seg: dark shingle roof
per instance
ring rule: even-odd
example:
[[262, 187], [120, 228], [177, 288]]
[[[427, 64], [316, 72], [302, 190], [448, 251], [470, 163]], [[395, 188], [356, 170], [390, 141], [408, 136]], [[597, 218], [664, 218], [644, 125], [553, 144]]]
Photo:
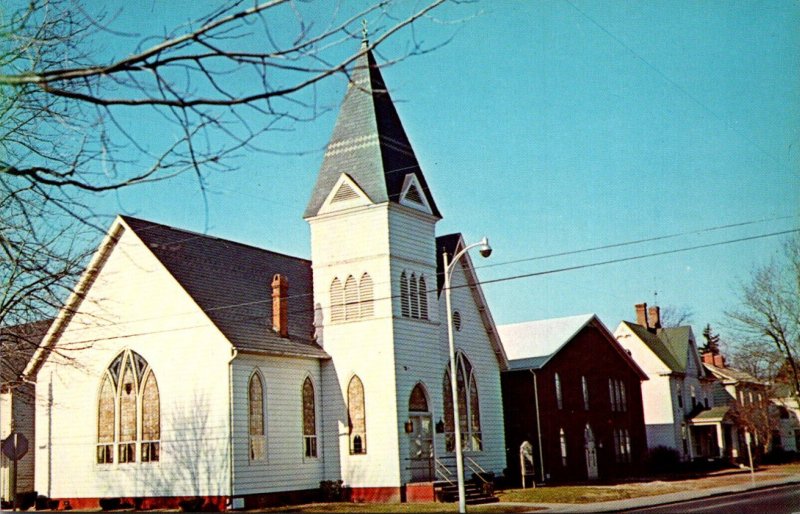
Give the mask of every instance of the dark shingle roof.
[[437, 237], [435, 242], [436, 246], [437, 272], [437, 290], [438, 294], [441, 294], [444, 284], [444, 272], [443, 253], [447, 253], [449, 261], [452, 258], [456, 251], [459, 244], [462, 240], [462, 233], [454, 233]]
[[52, 318], [35, 322], [0, 328], [0, 381], [5, 385], [17, 381], [53, 322]]
[[[312, 340], [314, 316], [312, 286], [312, 273], [310, 261], [273, 252], [238, 243], [121, 215], [122, 220], [129, 226], [233, 345], [239, 349], [261, 351], [276, 354], [328, 358], [327, 354]], [[272, 330], [272, 299], [271, 280], [276, 273], [288, 278], [288, 310], [289, 338], [283, 338]]]
[[303, 217], [311, 217], [316, 215], [341, 174], [346, 172], [375, 204], [389, 201], [398, 202], [406, 174], [412, 173], [416, 175], [434, 215], [440, 215], [372, 53], [366, 50], [356, 61], [349, 88], [345, 97], [310, 200]]
[[747, 372], [733, 368], [727, 367], [721, 368], [707, 363], [703, 363], [704, 367], [717, 378], [721, 380], [762, 385], [765, 385], [765, 382], [755, 378]]

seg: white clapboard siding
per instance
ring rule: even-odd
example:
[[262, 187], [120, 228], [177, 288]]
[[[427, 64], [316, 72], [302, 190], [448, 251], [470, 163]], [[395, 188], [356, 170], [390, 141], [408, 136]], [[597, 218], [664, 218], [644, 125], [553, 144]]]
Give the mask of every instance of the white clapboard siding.
[[[50, 497], [108, 497], [228, 495], [230, 487], [229, 409], [228, 362], [231, 357], [231, 346], [177, 283], [133, 233], [126, 231], [121, 237], [75, 316], [59, 340], [57, 348], [75, 362], [66, 362], [56, 354], [52, 354], [37, 377], [36, 490]], [[155, 372], [160, 394], [161, 462], [97, 465], [96, 457], [97, 402], [102, 375], [116, 355], [127, 348], [139, 353]]]
[[[462, 287], [467, 285], [466, 275], [461, 265], [457, 265], [453, 272], [451, 282], [451, 294], [452, 308], [461, 313], [461, 331], [454, 332], [455, 348], [464, 352], [476, 370], [483, 444], [483, 451], [466, 451], [465, 454], [473, 459], [485, 470], [501, 474], [506, 466], [505, 440], [500, 379], [500, 367], [479, 312], [478, 307], [469, 287]], [[440, 347], [446, 352], [448, 347], [445, 298], [443, 293], [439, 301], [440, 317], [443, 321], [440, 333]], [[442, 383], [444, 370], [450, 356], [445, 352], [442, 362], [438, 383]], [[440, 437], [436, 440], [438, 454], [445, 455], [444, 438]], [[442, 408], [440, 403], [437, 408]]]
[[[241, 495], [317, 488], [324, 477], [322, 447], [322, 382], [318, 359], [290, 358], [239, 353], [233, 364], [234, 374], [234, 414], [233, 431], [234, 453], [234, 495]], [[251, 460], [249, 452], [249, 380], [255, 372], [260, 374], [264, 388], [266, 454], [264, 460]], [[302, 387], [306, 377], [310, 377], [314, 386], [317, 417], [318, 458], [308, 458], [304, 456]]]

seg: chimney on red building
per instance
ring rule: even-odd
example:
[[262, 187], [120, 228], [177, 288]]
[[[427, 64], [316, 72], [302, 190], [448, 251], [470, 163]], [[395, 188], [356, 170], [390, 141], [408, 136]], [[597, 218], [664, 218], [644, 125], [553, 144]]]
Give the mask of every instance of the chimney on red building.
[[647, 303], [635, 304], [636, 316], [637, 324], [646, 328], [650, 328], [648, 324], [647, 315]]
[[288, 337], [288, 297], [287, 293], [288, 289], [288, 282], [287, 278], [279, 274], [274, 274], [272, 282], [272, 329], [282, 337]]
[[649, 327], [653, 329], [658, 329], [662, 328], [660, 318], [660, 306], [653, 306], [649, 308], [648, 313]]

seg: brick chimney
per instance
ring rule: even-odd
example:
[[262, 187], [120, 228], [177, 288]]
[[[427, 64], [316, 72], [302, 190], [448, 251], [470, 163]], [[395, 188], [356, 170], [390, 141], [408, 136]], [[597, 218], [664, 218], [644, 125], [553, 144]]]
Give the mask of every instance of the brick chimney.
[[272, 282], [272, 329], [282, 337], [288, 337], [288, 297], [287, 293], [288, 289], [288, 282], [287, 278], [279, 274], [274, 274]]
[[720, 354], [714, 354], [710, 352], [705, 352], [701, 355], [702, 359], [702, 362], [708, 364], [715, 366], [719, 368], [725, 368], [726, 366], [724, 357]]
[[649, 328], [647, 317], [646, 313], [647, 313], [647, 303], [635, 304], [636, 316], [636, 320], [637, 324], [646, 328]]
[[658, 329], [662, 328], [660, 318], [660, 306], [651, 306], [648, 311], [648, 315], [649, 327], [653, 329]]

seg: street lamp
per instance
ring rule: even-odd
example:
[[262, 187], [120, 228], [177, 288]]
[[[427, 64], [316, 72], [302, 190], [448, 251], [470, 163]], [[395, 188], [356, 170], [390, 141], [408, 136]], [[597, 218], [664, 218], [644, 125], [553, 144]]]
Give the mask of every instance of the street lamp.
[[455, 265], [464, 254], [473, 247], [480, 246], [480, 253], [482, 257], [487, 258], [491, 255], [492, 251], [487, 238], [485, 237], [479, 242], [467, 246], [453, 256], [452, 261], [449, 261], [446, 249], [443, 253], [444, 277], [444, 284], [447, 314], [451, 383], [454, 426], [455, 447], [459, 501], [459, 513], [466, 513], [464, 475], [460, 423], [456, 374], [457, 368], [455, 353], [450, 287], [451, 276]]

